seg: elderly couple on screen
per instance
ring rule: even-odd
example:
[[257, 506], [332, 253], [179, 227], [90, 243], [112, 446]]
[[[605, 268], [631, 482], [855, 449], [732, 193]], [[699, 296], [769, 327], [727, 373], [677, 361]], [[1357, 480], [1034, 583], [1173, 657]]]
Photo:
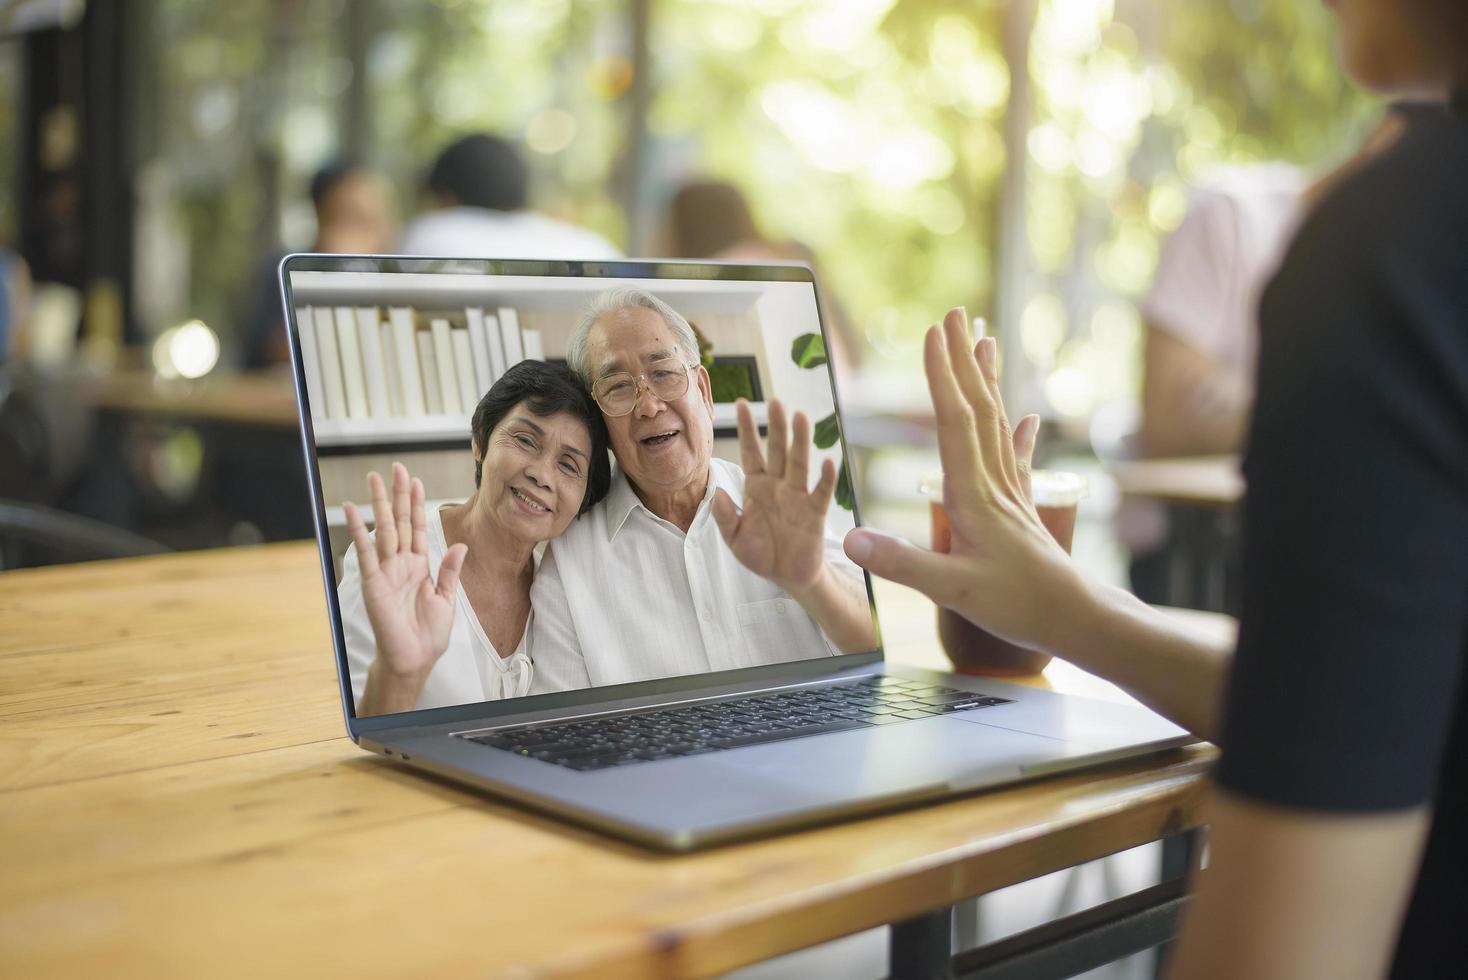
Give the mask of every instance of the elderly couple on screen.
[[[486, 393], [470, 420], [476, 489], [467, 501], [427, 511], [423, 484], [395, 463], [389, 483], [373, 472], [368, 480], [376, 527], [371, 534], [355, 505], [344, 505], [353, 545], [348, 551], [339, 593], [357, 714], [364, 716], [722, 670], [873, 649], [878, 645], [862, 576], [824, 522], [838, 476], [829, 459], [810, 488], [811, 421], [799, 411], [789, 421], [779, 400], [770, 401], [767, 453], [746, 403], [737, 408], [742, 467], [713, 457], [713, 399], [693, 329], [679, 313], [648, 292], [624, 286], [601, 293], [585, 310], [570, 340], [566, 367], [528, 360], [509, 369]], [[538, 563], [535, 548], [549, 541]]]

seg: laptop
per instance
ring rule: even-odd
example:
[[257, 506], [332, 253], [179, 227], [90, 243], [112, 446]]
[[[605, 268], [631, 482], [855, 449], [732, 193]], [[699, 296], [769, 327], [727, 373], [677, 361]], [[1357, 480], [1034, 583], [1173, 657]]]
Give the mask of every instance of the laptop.
[[[841, 536], [860, 523], [861, 490], [849, 470], [827, 322], [813, 273], [802, 265], [655, 261], [563, 261], [291, 255], [280, 266], [307, 471], [347, 730], [363, 750], [652, 848], [677, 851], [1014, 784], [1170, 749], [1195, 741], [1188, 733], [1144, 708], [884, 662], [870, 579], [839, 552]], [[711, 474], [741, 474], [734, 399], [744, 398], [765, 433], [772, 399], [815, 422], [811, 469], [830, 458], [841, 471], [840, 487], [824, 518], [827, 560], [864, 596], [871, 620], [871, 649], [840, 648], [796, 602], [762, 579], [743, 583], [767, 598], [744, 603], [719, 634], [679, 634], [668, 661], [623, 643], [584, 612], [600, 608], [654, 627], [727, 615], [668, 607], [677, 591], [651, 593], [639, 579], [670, 572], [634, 562], [615, 573], [583, 566], [600, 560], [571, 547], [575, 527], [539, 546], [538, 581], [554, 563], [571, 617], [534, 605], [517, 650], [495, 663], [493, 645], [458, 651], [457, 676], [430, 677], [417, 701], [393, 713], [368, 713], [365, 680], [377, 647], [363, 628], [360, 578], [342, 504], [367, 500], [366, 475], [400, 461], [424, 483], [428, 513], [476, 494], [469, 426], [480, 400], [518, 360], [565, 360], [579, 321], [599, 295], [628, 286], [666, 302], [711, 347], [689, 375], [708, 387], [712, 421]], [[631, 475], [618, 474], [602, 507], [621, 506], [616, 521], [653, 520], [628, 493]], [[706, 561], [732, 582], [722, 538], [704, 538]], [[621, 524], [609, 548], [643, 546]], [[464, 598], [455, 616], [477, 618]], [[572, 521], [604, 521], [593, 509]], [[450, 672], [447, 653], [432, 672]], [[570, 655], [581, 670], [560, 669]]]

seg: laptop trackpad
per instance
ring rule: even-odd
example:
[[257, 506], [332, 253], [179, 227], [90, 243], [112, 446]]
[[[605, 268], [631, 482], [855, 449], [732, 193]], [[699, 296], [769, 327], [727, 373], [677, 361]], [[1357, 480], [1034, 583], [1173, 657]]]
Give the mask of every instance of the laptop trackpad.
[[906, 793], [925, 787], [964, 789], [1020, 778], [1025, 768], [1065, 756], [1064, 743], [1029, 733], [966, 724], [952, 718], [937, 717], [909, 724], [898, 724], [833, 735], [771, 743], [703, 759], [712, 765], [779, 782], [801, 796], [845, 798]]

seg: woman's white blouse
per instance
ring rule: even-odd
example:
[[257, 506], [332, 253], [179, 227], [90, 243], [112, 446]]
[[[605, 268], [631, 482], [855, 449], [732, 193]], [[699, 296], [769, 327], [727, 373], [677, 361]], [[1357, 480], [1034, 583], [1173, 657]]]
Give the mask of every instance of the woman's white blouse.
[[[519, 647], [508, 657], [501, 657], [490, 642], [470, 604], [462, 583], [457, 586], [457, 604], [447, 649], [430, 674], [416, 707], [424, 709], [522, 696], [529, 692], [533, 669], [530, 654], [531, 623], [528, 619]], [[356, 705], [362, 701], [369, 668], [376, 655], [375, 637], [361, 592], [361, 572], [355, 549], [349, 545], [343, 558], [344, 570], [338, 589], [352, 687]], [[429, 572], [435, 579], [448, 548], [438, 508], [431, 508], [427, 514]]]

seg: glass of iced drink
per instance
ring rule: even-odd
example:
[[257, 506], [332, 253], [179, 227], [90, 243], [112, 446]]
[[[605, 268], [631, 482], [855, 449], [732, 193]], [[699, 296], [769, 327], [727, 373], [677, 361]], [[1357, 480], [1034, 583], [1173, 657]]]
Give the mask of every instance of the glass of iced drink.
[[[953, 611], [940, 607], [938, 611], [938, 631], [945, 652], [958, 673], [998, 676], [1028, 675], [1040, 672], [1052, 659], [1049, 655], [1017, 646], [990, 633]], [[1068, 552], [1071, 548], [1079, 501], [1087, 494], [1087, 481], [1081, 474], [1036, 469], [1032, 474], [1032, 495], [1040, 520], [1056, 541]], [[930, 498], [933, 551], [950, 551], [951, 529], [942, 500], [942, 475], [934, 474], [922, 479], [919, 489]]]

